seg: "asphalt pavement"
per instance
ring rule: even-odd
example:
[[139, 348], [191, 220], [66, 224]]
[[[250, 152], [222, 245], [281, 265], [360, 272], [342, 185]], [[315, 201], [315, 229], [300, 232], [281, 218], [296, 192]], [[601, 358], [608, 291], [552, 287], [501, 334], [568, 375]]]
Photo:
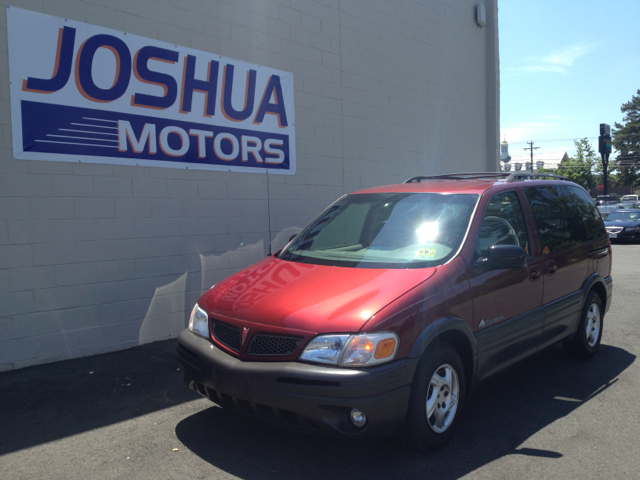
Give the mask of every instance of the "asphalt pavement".
[[0, 373], [0, 479], [174, 478], [263, 479], [397, 478], [480, 479], [621, 479], [640, 478], [640, 367], [636, 359], [640, 352], [638, 312], [640, 305], [640, 245], [614, 245], [614, 297], [612, 307], [604, 320], [604, 338], [598, 355], [590, 361], [569, 360], [560, 346], [553, 347], [485, 383], [473, 394], [453, 442], [440, 451], [421, 455], [407, 450], [398, 439], [357, 441], [286, 432], [225, 411], [186, 389], [175, 353], [175, 341], [158, 342], [124, 351]]

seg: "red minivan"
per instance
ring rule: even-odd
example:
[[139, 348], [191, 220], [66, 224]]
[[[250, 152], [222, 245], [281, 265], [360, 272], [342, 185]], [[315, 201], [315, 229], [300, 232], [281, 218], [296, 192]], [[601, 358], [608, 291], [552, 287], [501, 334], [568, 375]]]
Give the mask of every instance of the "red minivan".
[[351, 436], [388, 436], [402, 434], [419, 448], [438, 448], [450, 439], [460, 418], [468, 394], [480, 381], [561, 340], [570, 355], [585, 358], [594, 356], [601, 342], [604, 315], [612, 301], [611, 248], [603, 223], [587, 191], [561, 176], [516, 172], [511, 174], [487, 173], [416, 177], [402, 184], [365, 189], [339, 198], [279, 252], [233, 275], [209, 289], [194, 306], [187, 329], [180, 334], [177, 348], [188, 385], [220, 406], [235, 409], [284, 426], [333, 432]]

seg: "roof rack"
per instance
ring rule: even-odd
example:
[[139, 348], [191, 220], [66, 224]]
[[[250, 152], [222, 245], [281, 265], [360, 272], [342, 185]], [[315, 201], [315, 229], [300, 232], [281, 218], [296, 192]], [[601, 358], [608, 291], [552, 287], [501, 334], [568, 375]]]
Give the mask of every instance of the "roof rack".
[[419, 176], [413, 177], [405, 181], [404, 183], [419, 183], [424, 180], [460, 180], [486, 178], [504, 178], [504, 182], [511, 182], [529, 179], [543, 178], [572, 181], [569, 178], [559, 175], [545, 173], [529, 172], [514, 172], [510, 173], [506, 172], [485, 172], [475, 173], [460, 173], [426, 176]]
[[513, 172], [507, 177], [506, 182], [513, 182], [519, 180], [531, 179], [540, 178], [546, 178], [571, 181], [570, 179], [564, 176], [552, 174], [545, 173], [525, 172], [519, 171], [521, 172]]
[[405, 181], [404, 183], [419, 183], [423, 180], [437, 179], [444, 180], [448, 179], [459, 180], [479, 178], [494, 178], [505, 177], [509, 176], [509, 173], [499, 172], [474, 172], [470, 173], [457, 173], [440, 175], [424, 176], [419, 176], [413, 177]]

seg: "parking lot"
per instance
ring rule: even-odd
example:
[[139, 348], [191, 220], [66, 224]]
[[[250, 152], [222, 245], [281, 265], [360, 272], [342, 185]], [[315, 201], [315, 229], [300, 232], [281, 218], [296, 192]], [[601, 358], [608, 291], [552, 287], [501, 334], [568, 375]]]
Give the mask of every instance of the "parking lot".
[[637, 478], [640, 462], [640, 386], [638, 308], [640, 304], [640, 245], [614, 245], [614, 297], [612, 307], [604, 321], [604, 336], [599, 354], [590, 362], [570, 360], [558, 345], [481, 385], [472, 396], [460, 427], [452, 442], [441, 451], [423, 455], [406, 450], [398, 439], [383, 439], [358, 442], [286, 432], [225, 412], [187, 389], [182, 382], [182, 373], [175, 355], [175, 341], [160, 342], [125, 351], [0, 373], [0, 478], [242, 478], [246, 479], [327, 478], [433, 478], [446, 479], [581, 478]]

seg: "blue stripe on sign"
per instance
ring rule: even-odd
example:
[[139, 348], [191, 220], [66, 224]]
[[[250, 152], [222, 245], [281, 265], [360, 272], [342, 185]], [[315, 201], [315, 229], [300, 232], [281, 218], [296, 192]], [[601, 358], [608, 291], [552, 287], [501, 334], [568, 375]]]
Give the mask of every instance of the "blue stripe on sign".
[[[122, 113], [26, 101], [21, 101], [22, 119], [23, 151], [28, 152], [39, 152], [71, 155], [94, 156], [178, 162], [188, 164], [199, 164], [288, 170], [290, 166], [289, 139], [287, 135], [173, 120]], [[120, 136], [119, 123], [128, 122], [135, 142], [140, 141], [145, 125], [153, 125], [155, 153], [150, 153], [148, 137], [140, 153], [134, 151], [131, 140], [125, 135], [125, 143]], [[263, 144], [257, 155], [263, 162], [258, 161], [253, 153], [245, 153], [243, 162], [242, 136], [258, 138]], [[184, 140], [178, 133], [171, 132], [162, 139], [160, 133], [165, 127], [176, 127], [187, 133], [194, 132], [187, 137], [189, 144], [184, 154], [176, 156], [176, 152], [180, 151]], [[229, 158], [234, 148], [233, 141], [226, 138], [218, 142], [219, 156], [214, 153], [214, 138], [220, 134], [237, 139], [237, 153], [233, 158]], [[279, 163], [268, 163], [277, 161], [278, 154], [276, 150], [281, 150], [285, 158]], [[195, 131], [211, 132], [212, 136], [199, 134]], [[257, 144], [251, 140], [248, 145], [254, 149]], [[205, 158], [199, 158], [199, 147], [206, 147], [200, 153]], [[125, 152], [118, 148], [124, 146]]]

